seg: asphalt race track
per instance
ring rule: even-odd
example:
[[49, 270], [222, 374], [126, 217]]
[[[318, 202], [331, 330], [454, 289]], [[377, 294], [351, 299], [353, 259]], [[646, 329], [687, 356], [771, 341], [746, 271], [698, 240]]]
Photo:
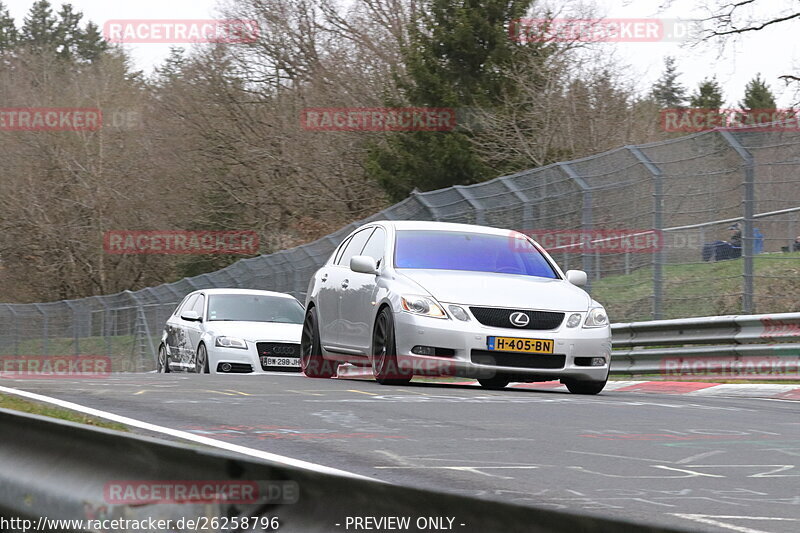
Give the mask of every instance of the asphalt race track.
[[650, 394], [610, 391], [591, 398], [537, 389], [490, 391], [472, 386], [426, 382], [397, 387], [356, 379], [317, 380], [290, 373], [255, 376], [120, 374], [108, 378], [89, 380], [0, 380], [0, 385], [34, 392], [163, 426], [393, 482], [537, 506], [673, 526], [693, 531], [800, 532], [800, 402], [790, 401]]

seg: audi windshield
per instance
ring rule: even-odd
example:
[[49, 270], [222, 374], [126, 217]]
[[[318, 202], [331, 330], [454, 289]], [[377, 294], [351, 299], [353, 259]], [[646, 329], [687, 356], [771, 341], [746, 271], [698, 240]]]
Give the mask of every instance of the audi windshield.
[[257, 295], [210, 295], [208, 309], [208, 321], [239, 321], [270, 322], [296, 324], [302, 324], [304, 313], [303, 307], [294, 299]]
[[399, 230], [396, 237], [395, 260], [395, 268], [418, 269], [453, 270], [524, 275], [555, 279], [560, 278], [549, 262], [535, 246], [526, 238], [512, 234], [502, 235], [454, 231], [416, 230]]

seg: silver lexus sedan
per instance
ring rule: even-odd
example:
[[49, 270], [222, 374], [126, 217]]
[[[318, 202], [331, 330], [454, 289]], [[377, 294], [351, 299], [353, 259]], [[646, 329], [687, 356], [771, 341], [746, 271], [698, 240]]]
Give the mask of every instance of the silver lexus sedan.
[[414, 375], [475, 377], [486, 388], [504, 388], [510, 381], [527, 382], [559, 379], [575, 394], [598, 394], [608, 379], [611, 348], [611, 331], [605, 309], [578, 286], [586, 283], [586, 273], [574, 269], [563, 273], [542, 247], [522, 233], [480, 226], [422, 221], [379, 221], [362, 226], [346, 238], [309, 282], [301, 343], [301, 368], [308, 377], [331, 378], [343, 362], [371, 368], [376, 380], [383, 384], [406, 384]]

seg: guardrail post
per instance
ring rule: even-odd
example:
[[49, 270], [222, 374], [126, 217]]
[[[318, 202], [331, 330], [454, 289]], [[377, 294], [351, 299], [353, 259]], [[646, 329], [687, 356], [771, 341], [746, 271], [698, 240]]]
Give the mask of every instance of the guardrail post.
[[[652, 318], [657, 321], [663, 317], [663, 285], [664, 279], [663, 270], [664, 258], [663, 209], [664, 196], [663, 189], [663, 174], [660, 168], [656, 165], [636, 146], [630, 145], [626, 147], [631, 153], [645, 168], [653, 176], [653, 229], [658, 231], [661, 244], [654, 253], [652, 264], [653, 268], [652, 281], [653, 285], [652, 306]], [[626, 265], [626, 274], [628, 273]]]
[[[585, 231], [593, 228], [593, 206], [592, 189], [584, 179], [567, 163], [557, 163], [557, 166], [561, 168], [567, 176], [575, 182], [581, 189], [582, 198], [581, 219], [581, 229]], [[591, 272], [595, 269], [595, 275], [599, 280], [600, 272], [599, 257], [595, 257], [596, 263], [595, 267], [592, 266], [593, 255], [582, 249], [582, 261], [583, 269], [587, 274], [587, 283], [585, 289], [588, 293], [591, 289]]]
[[743, 314], [749, 314], [753, 313], [753, 303], [754, 257], [753, 253], [754, 243], [755, 184], [754, 159], [752, 155], [735, 137], [729, 130], [717, 130], [725, 140], [743, 160], [745, 164], [743, 208], [744, 212], [744, 230], [742, 236], [743, 280]]

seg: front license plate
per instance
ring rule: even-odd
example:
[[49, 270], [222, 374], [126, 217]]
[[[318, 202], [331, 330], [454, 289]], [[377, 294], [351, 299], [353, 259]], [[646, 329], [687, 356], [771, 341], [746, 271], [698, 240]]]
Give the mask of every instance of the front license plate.
[[261, 357], [262, 364], [266, 366], [283, 367], [300, 367], [299, 358], [279, 357]]
[[547, 354], [552, 354], [554, 350], [554, 340], [532, 339], [505, 337], [487, 337], [487, 346], [488, 350], [501, 351], [506, 351]]

